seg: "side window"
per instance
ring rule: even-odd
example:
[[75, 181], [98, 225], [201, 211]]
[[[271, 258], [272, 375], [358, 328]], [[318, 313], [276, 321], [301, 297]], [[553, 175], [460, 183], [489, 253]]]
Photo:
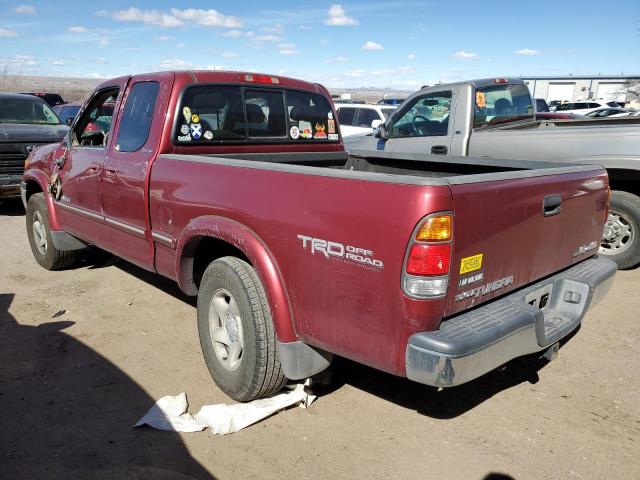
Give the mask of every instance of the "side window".
[[344, 126], [353, 126], [354, 119], [356, 110], [355, 108], [346, 107], [344, 108], [340, 108], [337, 113], [340, 124]]
[[123, 152], [133, 152], [139, 150], [146, 142], [149, 134], [159, 88], [158, 82], [141, 82], [133, 85], [127, 97], [122, 116], [120, 122], [116, 144], [116, 150]]
[[451, 105], [451, 91], [430, 94], [416, 98], [402, 109], [403, 113], [396, 119], [390, 127], [390, 137], [396, 137], [442, 136], [447, 135], [449, 123], [449, 117]]
[[284, 110], [284, 99], [282, 91], [271, 91], [245, 90], [245, 105], [247, 116], [248, 129], [249, 137], [286, 137], [286, 120]]
[[376, 110], [371, 109], [367, 109], [359, 108], [358, 113], [357, 122], [359, 127], [371, 128], [373, 120], [381, 120], [380, 116]]
[[115, 89], [108, 89], [97, 93], [91, 101], [76, 125], [73, 132], [72, 139], [73, 146], [80, 146], [104, 148], [106, 144], [111, 127], [114, 108], [119, 91], [116, 87]]
[[243, 98], [239, 87], [207, 86], [196, 86], [188, 88], [184, 93], [178, 113], [178, 118], [176, 126], [175, 140], [179, 143], [193, 144], [220, 141], [237, 141], [245, 140], [247, 135], [246, 128]]
[[325, 96], [309, 92], [288, 90], [286, 92], [286, 101], [289, 118], [289, 139], [297, 141], [335, 141], [339, 140], [333, 112], [331, 105]]

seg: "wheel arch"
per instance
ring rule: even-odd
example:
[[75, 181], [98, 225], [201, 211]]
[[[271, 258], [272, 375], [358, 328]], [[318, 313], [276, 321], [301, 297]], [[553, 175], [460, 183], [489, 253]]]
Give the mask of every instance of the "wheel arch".
[[268, 248], [255, 232], [239, 222], [221, 216], [203, 216], [192, 220], [182, 232], [177, 240], [175, 265], [176, 279], [181, 289], [188, 295], [197, 295], [200, 278], [209, 263], [217, 258], [229, 255], [238, 257], [248, 262], [256, 271], [264, 287], [268, 300], [277, 336], [280, 341], [289, 342], [297, 340], [294, 328], [293, 317], [289, 297], [276, 262]]
[[56, 231], [61, 230], [56, 208], [55, 208], [52, 197], [48, 191], [49, 178], [45, 173], [40, 170], [27, 170], [23, 176], [23, 180], [26, 184], [26, 203], [34, 193], [43, 193], [45, 198], [45, 202], [47, 206], [49, 218], [49, 223], [51, 231]]
[[627, 169], [623, 168], [607, 168], [607, 172], [609, 176], [609, 185], [612, 190], [619, 190], [628, 192], [640, 197], [640, 170]]

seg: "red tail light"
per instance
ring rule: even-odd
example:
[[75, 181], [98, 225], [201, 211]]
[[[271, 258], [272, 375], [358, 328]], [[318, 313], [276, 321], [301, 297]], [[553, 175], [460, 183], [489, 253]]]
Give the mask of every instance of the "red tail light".
[[448, 275], [450, 267], [451, 244], [436, 245], [414, 244], [411, 248], [407, 261], [406, 272], [411, 275], [425, 276], [428, 275]]
[[279, 84], [280, 82], [278, 78], [274, 76], [265, 75], [257, 74], [245, 74], [241, 76], [241, 80], [248, 82], [268, 84]]

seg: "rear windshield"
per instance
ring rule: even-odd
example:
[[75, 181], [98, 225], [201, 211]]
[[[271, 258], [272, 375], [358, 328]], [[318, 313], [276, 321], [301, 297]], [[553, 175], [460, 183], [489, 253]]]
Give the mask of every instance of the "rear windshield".
[[185, 90], [179, 108], [174, 137], [174, 143], [182, 145], [195, 145], [224, 143], [266, 143], [333, 142], [339, 140], [338, 131], [330, 103], [324, 96], [308, 92], [275, 88], [254, 88], [237, 86], [200, 85], [189, 87]]
[[41, 100], [31, 100], [27, 98], [0, 98], [0, 123], [35, 124], [48, 124], [55, 125], [60, 124], [60, 120], [49, 106]]
[[514, 121], [533, 120], [534, 114], [529, 91], [527, 86], [523, 84], [500, 84], [476, 89], [475, 100], [474, 127], [482, 127], [502, 124]]

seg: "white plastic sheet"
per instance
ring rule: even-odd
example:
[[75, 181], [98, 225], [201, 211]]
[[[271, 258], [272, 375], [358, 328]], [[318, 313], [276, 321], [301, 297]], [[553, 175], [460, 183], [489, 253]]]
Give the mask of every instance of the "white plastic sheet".
[[297, 404], [304, 408], [308, 407], [316, 397], [306, 392], [305, 387], [309, 382], [297, 385], [293, 390], [268, 398], [256, 400], [243, 404], [220, 404], [203, 406], [197, 414], [193, 415], [187, 412], [188, 408], [186, 394], [182, 393], [176, 396], [165, 396], [158, 400], [154, 405], [133, 427], [148, 425], [154, 428], [167, 431], [182, 432], [190, 432], [201, 431], [208, 427], [213, 434], [223, 435], [236, 432], [265, 418], [283, 409]]

